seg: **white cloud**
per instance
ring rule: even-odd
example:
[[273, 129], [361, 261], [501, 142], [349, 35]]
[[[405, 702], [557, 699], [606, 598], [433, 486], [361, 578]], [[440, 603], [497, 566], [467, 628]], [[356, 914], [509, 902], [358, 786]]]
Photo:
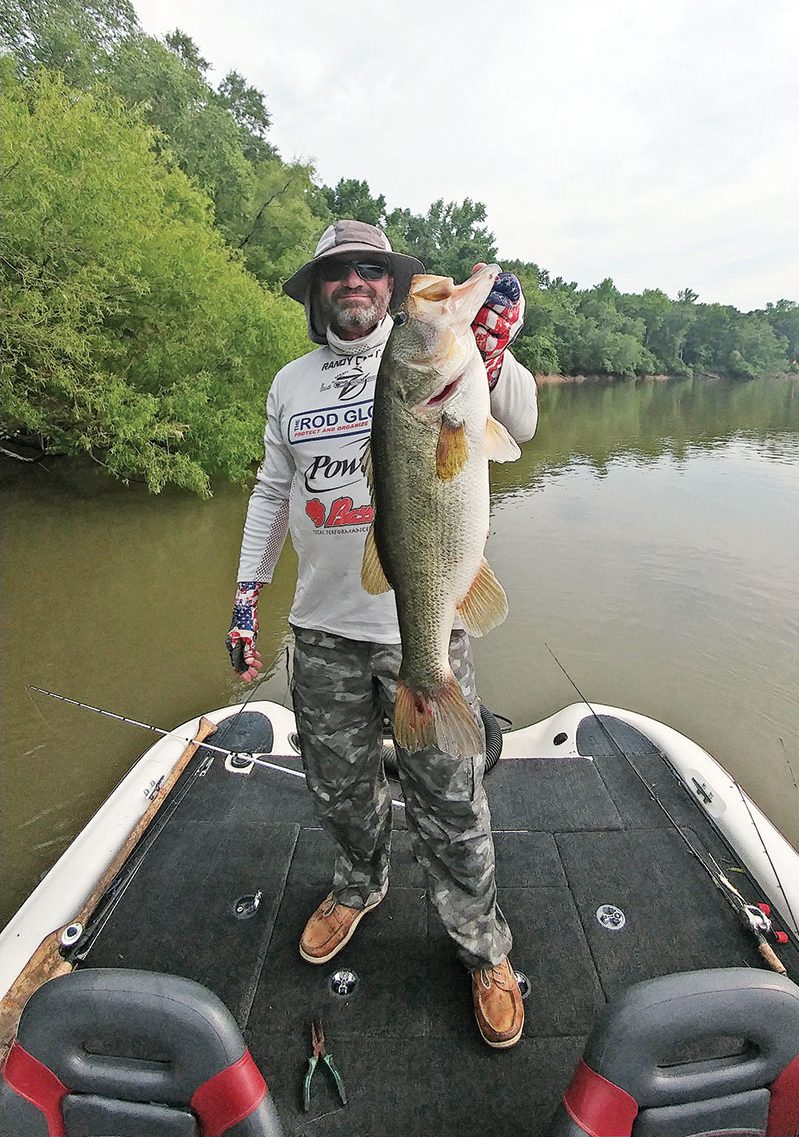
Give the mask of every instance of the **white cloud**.
[[274, 121], [273, 139], [285, 157], [311, 158], [328, 185], [343, 177], [363, 178], [391, 204], [423, 211], [433, 198], [483, 200], [502, 255], [526, 258], [586, 287], [609, 275], [625, 290], [661, 287], [672, 295], [688, 284], [705, 300], [720, 300], [747, 310], [783, 296], [799, 299], [799, 223], [795, 201], [799, 179], [799, 72], [795, 59], [799, 12], [792, 0], [773, 0], [767, 7], [740, 0], [604, 0], [561, 0], [561, 4], [487, 5], [484, 0], [408, 1], [402, 6], [362, 5], [352, 9], [315, 0], [260, 4], [234, 0], [223, 5], [202, 0], [134, 0], [145, 31], [158, 35], [178, 25], [196, 41], [218, 79], [233, 67], [264, 92]]

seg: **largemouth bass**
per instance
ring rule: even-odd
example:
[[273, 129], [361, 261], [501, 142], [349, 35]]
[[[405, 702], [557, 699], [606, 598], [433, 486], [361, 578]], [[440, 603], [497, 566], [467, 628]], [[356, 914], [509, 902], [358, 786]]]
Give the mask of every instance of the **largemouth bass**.
[[501, 270], [490, 264], [456, 287], [451, 278], [417, 274], [388, 340], [377, 375], [370, 446], [365, 451], [363, 465], [372, 490], [375, 518], [366, 540], [361, 578], [364, 589], [374, 595], [394, 588], [403, 653], [392, 724], [396, 741], [410, 752], [433, 746], [456, 756], [479, 754], [484, 744], [480, 721], [465, 701], [449, 662], [449, 639], [457, 615], [468, 633], [480, 637], [507, 616], [507, 597], [483, 556], [489, 525], [489, 460], [510, 461], [520, 457], [519, 447], [502, 425], [492, 418], [486, 372], [470, 326]]

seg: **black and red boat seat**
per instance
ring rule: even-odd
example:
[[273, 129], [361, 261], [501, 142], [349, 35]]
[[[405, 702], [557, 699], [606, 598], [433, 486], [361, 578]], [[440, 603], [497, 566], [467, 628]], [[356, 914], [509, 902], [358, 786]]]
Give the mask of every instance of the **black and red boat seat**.
[[110, 1134], [120, 1137], [284, 1137], [280, 1121], [262, 1074], [251, 1057], [233, 1015], [209, 989], [182, 977], [136, 970], [84, 969], [48, 981], [30, 997], [21, 1017], [17, 1034], [3, 1067], [0, 1088], [0, 1134], [4, 1137], [93, 1137]]
[[548, 1137], [704, 1137], [799, 1137], [799, 987], [785, 976], [749, 968], [709, 969], [669, 975], [635, 984], [610, 1002], [599, 1017], [573, 1077], [548, 1130]]

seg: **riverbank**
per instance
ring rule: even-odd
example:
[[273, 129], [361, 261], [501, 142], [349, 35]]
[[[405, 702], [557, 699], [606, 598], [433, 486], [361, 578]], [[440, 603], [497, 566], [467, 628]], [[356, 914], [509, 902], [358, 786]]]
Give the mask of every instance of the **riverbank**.
[[[535, 380], [538, 385], [552, 385], [568, 383], [613, 383], [632, 380], [661, 381], [669, 381], [684, 377], [667, 374], [628, 375], [599, 373], [569, 375], [561, 373], [546, 373], [534, 372]], [[711, 378], [718, 378], [716, 375]]]
[[766, 380], [785, 380], [796, 376], [799, 372], [789, 371], [784, 373], [760, 376], [755, 380], [736, 378], [716, 372], [696, 372], [692, 375], [681, 375], [669, 373], [628, 374], [584, 373], [573, 375], [561, 373], [534, 373], [538, 385], [552, 385], [572, 383], [588, 383], [605, 384], [629, 381], [661, 382], [682, 381], [689, 379], [717, 382], [729, 381], [745, 383]]

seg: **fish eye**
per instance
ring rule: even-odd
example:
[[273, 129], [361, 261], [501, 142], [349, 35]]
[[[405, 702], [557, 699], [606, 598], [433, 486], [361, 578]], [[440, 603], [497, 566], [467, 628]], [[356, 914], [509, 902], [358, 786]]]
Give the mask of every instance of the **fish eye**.
[[406, 312], [400, 311], [394, 316], [393, 321], [395, 327], [400, 327], [405, 325], [408, 321], [408, 316]]

